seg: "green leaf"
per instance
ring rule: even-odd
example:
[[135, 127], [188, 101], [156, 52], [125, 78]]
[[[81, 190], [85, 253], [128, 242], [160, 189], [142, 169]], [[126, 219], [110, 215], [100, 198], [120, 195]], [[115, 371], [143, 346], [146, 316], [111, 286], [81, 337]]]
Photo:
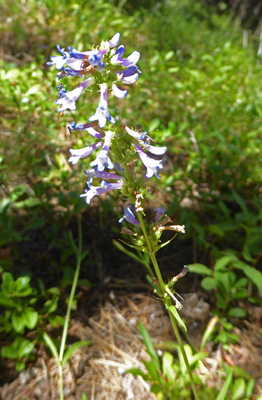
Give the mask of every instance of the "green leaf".
[[139, 322], [138, 321], [138, 325], [141, 336], [142, 335], [145, 346], [146, 346], [147, 352], [148, 353], [158, 369], [160, 369], [160, 361], [156, 351], [153, 345], [149, 334], [145, 327]]
[[43, 334], [43, 338], [47, 346], [50, 350], [53, 356], [57, 361], [58, 363], [59, 361], [59, 356], [57, 350], [53, 341], [48, 335], [45, 331]]
[[76, 342], [68, 349], [67, 350], [63, 356], [62, 365], [64, 365], [66, 364], [70, 357], [73, 353], [75, 351], [79, 348], [85, 346], [89, 346], [93, 343], [90, 341], [78, 341], [80, 342]]
[[26, 327], [30, 329], [34, 329], [36, 327], [38, 320], [38, 314], [33, 308], [27, 307], [23, 312], [24, 322]]
[[148, 374], [144, 373], [143, 371], [138, 368], [131, 368], [125, 371], [128, 373], [130, 373], [134, 376], [141, 376], [145, 381], [149, 380], [149, 378]]
[[21, 276], [23, 277], [19, 277], [15, 282], [15, 291], [18, 292], [24, 291], [24, 290], [28, 288], [28, 285], [30, 281], [30, 277], [28, 276]]
[[18, 358], [22, 358], [27, 357], [31, 354], [34, 348], [34, 344], [28, 340], [26, 339], [22, 341], [18, 349], [18, 354], [17, 352]]
[[245, 275], [249, 278], [254, 285], [258, 288], [260, 296], [262, 296], [262, 273], [255, 268], [253, 267], [251, 267], [247, 264], [239, 260], [235, 262], [234, 261], [233, 267], [242, 270]]
[[173, 315], [179, 325], [181, 325], [184, 330], [187, 331], [187, 330], [186, 326], [181, 317], [180, 317], [176, 308], [174, 305], [170, 305], [172, 306], [167, 306], [168, 311]]
[[167, 377], [170, 383], [174, 383], [175, 381], [175, 372], [173, 366], [174, 359], [173, 355], [167, 352], [165, 352], [162, 358], [162, 368], [164, 376]]
[[236, 400], [243, 399], [245, 391], [245, 382], [244, 378], [236, 378], [233, 385], [232, 392], [232, 400]]
[[242, 318], [246, 317], [247, 313], [244, 309], [237, 307], [234, 307], [230, 308], [228, 312], [228, 316], [236, 318]]
[[7, 272], [3, 274], [2, 281], [2, 287], [3, 291], [7, 292], [12, 294], [14, 290], [15, 284], [12, 274], [8, 272]]
[[216, 399], [217, 400], [225, 400], [227, 395], [227, 392], [232, 381], [233, 377], [233, 372], [231, 369], [228, 374], [225, 382], [219, 394]]
[[247, 399], [248, 397], [248, 399], [252, 396], [255, 386], [255, 380], [256, 379], [252, 378], [251, 379], [250, 378], [246, 384], [246, 388], [245, 395]]
[[15, 367], [16, 371], [20, 372], [24, 370], [26, 365], [24, 361], [20, 360], [17, 360], [15, 363]]
[[232, 263], [232, 257], [228, 256], [223, 256], [223, 257], [216, 261], [215, 265], [214, 266], [214, 270], [217, 271], [221, 271], [228, 270], [224, 268], [227, 266], [231, 261]]
[[20, 313], [14, 312], [12, 315], [12, 324], [15, 331], [19, 333], [22, 332], [23, 332], [25, 326], [25, 322], [22, 314]]
[[214, 290], [217, 286], [217, 283], [215, 279], [210, 277], [207, 277], [202, 280], [201, 285], [203, 288], [204, 289], [208, 291], [210, 290]]
[[25, 200], [15, 203], [15, 205], [17, 208], [21, 208], [26, 207], [30, 208], [41, 205], [41, 200], [38, 198], [29, 198]]
[[153, 381], [159, 381], [159, 370], [153, 360], [149, 361], [143, 360], [143, 364], [144, 364], [147, 370]]
[[202, 264], [196, 263], [188, 265], [187, 266], [191, 272], [204, 275], [212, 276], [212, 270], [206, 266]]

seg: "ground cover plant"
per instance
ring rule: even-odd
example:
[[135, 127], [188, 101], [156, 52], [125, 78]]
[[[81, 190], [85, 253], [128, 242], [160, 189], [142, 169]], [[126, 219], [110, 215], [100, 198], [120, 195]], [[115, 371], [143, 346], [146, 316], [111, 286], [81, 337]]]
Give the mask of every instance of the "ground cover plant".
[[[81, 158], [73, 168], [68, 161], [68, 149], [94, 145], [92, 139], [87, 139], [80, 130], [75, 130], [70, 136], [65, 126], [65, 121], [74, 129], [74, 121], [85, 123], [88, 115], [95, 115], [98, 95], [89, 93], [89, 101], [80, 99], [75, 114], [55, 115], [53, 103], [57, 97], [55, 73], [47, 68], [46, 64], [58, 43], [83, 51], [121, 31], [123, 40], [131, 52], [138, 50], [143, 55], [138, 63], [141, 73], [134, 89], [130, 88], [127, 99], [110, 103], [111, 115], [125, 126], [132, 119], [131, 131], [144, 139], [152, 136], [151, 146], [167, 146], [160, 179], [151, 183], [145, 207], [150, 219], [154, 219], [154, 208], [164, 205], [177, 224], [186, 226], [186, 238], [172, 243], [158, 254], [165, 281], [180, 272], [183, 264], [188, 263], [191, 278], [185, 277], [186, 287], [196, 276], [198, 291], [202, 287], [211, 304], [214, 324], [212, 329], [207, 329], [202, 341], [202, 351], [211, 339], [214, 348], [220, 344], [229, 352], [231, 344], [239, 342], [245, 321], [250, 321], [249, 305], [259, 311], [261, 303], [261, 146], [261, 60], [256, 55], [259, 42], [251, 38], [247, 49], [243, 48], [241, 30], [233, 25], [229, 17], [197, 3], [172, 1], [140, 7], [130, 3], [92, 2], [62, 2], [55, 6], [52, 2], [7, 3], [1, 5], [4, 13], [1, 70], [1, 125], [2, 149], [1, 156], [0, 255], [2, 280], [1, 291], [2, 360], [13, 359], [17, 369], [24, 369], [36, 356], [36, 352], [46, 336], [54, 338], [54, 347], [58, 346], [74, 273], [75, 256], [80, 257], [78, 243], [74, 244], [73, 237], [78, 241], [77, 215], [82, 214], [83, 227], [82, 267], [75, 300], [71, 299], [71, 307], [75, 306], [106, 277], [107, 271], [92, 266], [99, 265], [99, 233], [108, 232], [103, 238], [109, 250], [113, 239], [118, 237], [118, 221], [122, 214], [123, 203], [117, 201], [114, 193], [95, 198], [88, 211], [84, 202], [79, 196], [84, 187], [81, 172], [86, 166]], [[168, 349], [160, 361], [150, 347], [152, 359], [144, 376], [158, 396], [176, 397], [173, 371], [184, 369], [177, 348]], [[242, 371], [229, 370], [225, 364], [223, 398], [251, 398], [254, 381]], [[170, 254], [188, 240], [192, 245], [189, 257], [175, 261]], [[125, 259], [115, 249], [110, 251], [117, 267], [108, 270], [118, 273]], [[189, 383], [180, 379], [187, 399], [191, 396]], [[135, 258], [150, 270], [147, 256], [139, 260], [139, 253]], [[50, 325], [59, 332], [57, 340], [50, 330]], [[148, 347], [150, 342], [144, 331], [140, 331]], [[71, 345], [64, 361], [68, 360], [74, 349]], [[63, 80], [65, 86], [70, 87], [70, 80], [66, 75]], [[136, 275], [144, 275], [136, 263]], [[208, 395], [217, 396], [215, 389], [213, 395], [205, 385]], [[22, 13], [28, 17], [23, 20], [18, 16]], [[177, 282], [183, 294], [183, 283]], [[124, 129], [126, 137], [132, 136]], [[189, 359], [191, 353], [186, 346]]]

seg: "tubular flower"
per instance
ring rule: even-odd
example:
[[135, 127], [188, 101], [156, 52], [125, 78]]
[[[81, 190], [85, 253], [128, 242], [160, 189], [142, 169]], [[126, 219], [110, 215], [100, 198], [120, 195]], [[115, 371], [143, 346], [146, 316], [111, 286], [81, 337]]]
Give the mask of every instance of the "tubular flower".
[[104, 144], [101, 150], [95, 160], [89, 164], [92, 167], [97, 166], [97, 171], [102, 171], [106, 168], [111, 169], [114, 167], [112, 162], [109, 157], [109, 150], [111, 142], [113, 136], [113, 132], [109, 131], [107, 131], [105, 135]]
[[102, 142], [98, 142], [94, 144], [81, 149], [71, 149], [69, 150], [72, 155], [68, 160], [70, 162], [74, 165], [78, 162], [80, 158], [84, 158], [88, 156], [94, 151], [100, 147], [102, 146]]
[[129, 204], [125, 209], [124, 212], [124, 216], [119, 220], [120, 224], [125, 219], [130, 223], [137, 226], [138, 225], [140, 225], [139, 221], [136, 219], [135, 214], [136, 214], [135, 207], [133, 204]]
[[92, 136], [99, 139], [103, 138], [103, 134], [97, 131], [92, 127], [92, 123], [78, 124], [77, 125], [74, 121], [73, 123], [72, 121], [71, 126], [67, 127], [71, 135], [72, 131], [80, 130], [84, 130], [90, 134]]
[[66, 90], [61, 86], [60, 85], [59, 99], [55, 101], [55, 104], [61, 105], [61, 107], [57, 110], [60, 112], [65, 111], [63, 110], [69, 109], [72, 111], [76, 111], [76, 105], [75, 103], [81, 95], [86, 88], [88, 86], [92, 84], [93, 82], [93, 78], [89, 78], [78, 86], [78, 87], [70, 92], [66, 92]]
[[[140, 53], [135, 51], [126, 58], [123, 58], [124, 50], [124, 46], [118, 46], [120, 41], [120, 33], [116, 33], [110, 41], [102, 41], [98, 48], [87, 51], [79, 51], [72, 47], [68, 47], [67, 50], [63, 49], [57, 44], [57, 48], [61, 55], [57, 56], [51, 56], [51, 61], [47, 62], [48, 65], [54, 65], [59, 71], [57, 75], [59, 80], [67, 76], [74, 76], [82, 78], [86, 76], [92, 74], [93, 80], [88, 83], [96, 86], [100, 84], [101, 92], [105, 90], [103, 85], [106, 85], [105, 78], [108, 86], [114, 95], [120, 99], [124, 99], [127, 95], [127, 90], [121, 88], [121, 84], [132, 84], [138, 79], [140, 71], [136, 65], [140, 57]], [[75, 102], [78, 97], [78, 91], [81, 90], [83, 83], [74, 91], [67, 93], [64, 89], [64, 96], [59, 92], [59, 99], [54, 103], [62, 105], [57, 111], [63, 111], [67, 109], [74, 111], [76, 107]], [[114, 124], [115, 122], [108, 109], [107, 100], [104, 95], [104, 99], [100, 103], [95, 116], [99, 122], [99, 126], [102, 127], [106, 124], [107, 120]], [[122, 67], [122, 71], [117, 71], [119, 65]]]
[[[97, 196], [108, 192], [114, 190], [120, 189], [123, 185], [122, 177], [119, 175], [103, 171], [100, 171], [96, 168], [89, 171], [84, 171], [87, 176], [89, 176], [89, 179], [87, 183], [89, 189], [86, 189], [84, 194], [80, 195], [80, 197], [85, 197], [86, 199], [86, 203], [89, 204], [94, 196]], [[102, 178], [101, 186], [92, 186], [91, 184], [93, 177], [98, 178]], [[104, 179], [117, 180], [115, 181], [117, 182], [109, 183]]]
[[89, 118], [89, 121], [98, 121], [99, 128], [103, 128], [106, 124], [107, 120], [113, 124], [115, 124], [115, 119], [112, 117], [108, 108], [107, 94], [108, 94], [107, 84], [105, 83], [104, 83], [100, 85], [100, 89], [101, 95], [99, 105], [97, 109], [95, 114]]
[[147, 172], [145, 176], [146, 178], [150, 178], [154, 175], [160, 179], [160, 177], [158, 174], [158, 170], [162, 168], [162, 160], [157, 160], [153, 158], [151, 158], [148, 154], [147, 155], [139, 144], [135, 144], [135, 147], [140, 158], [144, 165], [147, 169]]

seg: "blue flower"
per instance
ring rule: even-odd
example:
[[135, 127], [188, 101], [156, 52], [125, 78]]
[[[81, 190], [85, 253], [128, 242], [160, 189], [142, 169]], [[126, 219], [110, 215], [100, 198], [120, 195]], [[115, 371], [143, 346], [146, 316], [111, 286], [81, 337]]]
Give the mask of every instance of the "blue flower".
[[94, 123], [77, 124], [73, 121], [71, 124], [71, 126], [68, 126], [68, 129], [71, 135], [72, 131], [80, 130], [83, 130], [87, 132], [93, 137], [100, 139], [104, 137], [104, 135], [93, 128]]
[[160, 177], [158, 174], [158, 170], [162, 168], [162, 160], [157, 160], [153, 158], [151, 158], [148, 154], [147, 155], [139, 144], [135, 144], [135, 147], [140, 158], [144, 165], [147, 169], [147, 173], [146, 173], [145, 177], [150, 178], [154, 175], [160, 179]]
[[102, 128], [106, 125], [107, 120], [113, 124], [115, 124], [115, 119], [112, 117], [108, 108], [108, 102], [107, 98], [108, 92], [107, 85], [108, 84], [104, 83], [100, 85], [100, 89], [101, 95], [99, 105], [97, 109], [95, 114], [89, 118], [89, 121], [96, 121], [97, 119], [99, 127]]
[[98, 196], [99, 195], [104, 194], [110, 191], [121, 189], [121, 188], [123, 184], [122, 180], [120, 180], [114, 183], [109, 183], [102, 179], [101, 186], [93, 186], [89, 184], [88, 183], [89, 189], [86, 189], [84, 194], [81, 194], [80, 197], [85, 197], [86, 199], [86, 203], [89, 204], [94, 196]]
[[130, 66], [130, 67], [117, 73], [117, 79], [121, 81], [122, 83], [126, 84], [130, 84], [135, 83], [139, 76], [139, 74], [136, 66]]
[[57, 110], [60, 112], [65, 111], [63, 110], [70, 109], [71, 111], [75, 111], [76, 107], [75, 103], [81, 95], [86, 88], [88, 86], [92, 84], [93, 82], [93, 78], [89, 78], [82, 83], [75, 89], [67, 93], [65, 89], [61, 89], [59, 92], [59, 99], [55, 101], [55, 104], [61, 105], [61, 107]]
[[89, 164], [92, 167], [97, 166], [97, 171], [102, 171], [106, 168], [111, 169], [114, 167], [112, 162], [109, 157], [109, 152], [111, 141], [113, 136], [113, 132], [111, 131], [107, 131], [105, 135], [104, 144], [101, 150], [95, 160]]
[[165, 208], [163, 207], [159, 207], [161, 208], [154, 208], [154, 211], [156, 211], [155, 221], [157, 224], [165, 212]]
[[98, 149], [98, 148], [102, 146], [102, 142], [98, 142], [94, 144], [83, 148], [81, 149], [71, 149], [69, 150], [72, 155], [68, 160], [70, 162], [74, 165], [80, 160], [78, 159], [84, 158], [88, 156], [94, 151]]
[[125, 219], [130, 223], [137, 226], [140, 225], [139, 221], [137, 220], [135, 216], [136, 212], [135, 207], [133, 204], [128, 204], [127, 208], [124, 209], [124, 216], [119, 220], [120, 224]]

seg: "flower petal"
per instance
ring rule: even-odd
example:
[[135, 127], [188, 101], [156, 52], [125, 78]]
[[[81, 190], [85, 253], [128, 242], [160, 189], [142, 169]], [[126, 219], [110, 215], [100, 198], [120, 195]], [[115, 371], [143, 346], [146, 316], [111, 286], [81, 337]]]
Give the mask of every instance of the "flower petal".
[[112, 85], [112, 89], [114, 94], [117, 98], [121, 99], [125, 98], [128, 92], [127, 90], [122, 90], [118, 88], [116, 84], [113, 83]]

